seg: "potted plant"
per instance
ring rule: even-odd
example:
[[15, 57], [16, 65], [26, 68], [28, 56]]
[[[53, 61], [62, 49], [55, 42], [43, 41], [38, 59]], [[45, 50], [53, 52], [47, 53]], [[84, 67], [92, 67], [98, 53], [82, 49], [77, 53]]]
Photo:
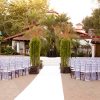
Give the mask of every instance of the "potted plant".
[[61, 73], [69, 73], [70, 71], [70, 67], [68, 66], [69, 60], [69, 58], [71, 54], [71, 47], [70, 49], [71, 44], [70, 39], [66, 38], [62, 38], [60, 44], [60, 54], [61, 60], [60, 69]]
[[38, 74], [39, 73], [40, 63], [40, 53], [41, 43], [39, 37], [35, 37], [35, 35], [32, 40], [30, 42], [30, 58], [32, 66], [30, 68], [29, 73], [32, 74]]

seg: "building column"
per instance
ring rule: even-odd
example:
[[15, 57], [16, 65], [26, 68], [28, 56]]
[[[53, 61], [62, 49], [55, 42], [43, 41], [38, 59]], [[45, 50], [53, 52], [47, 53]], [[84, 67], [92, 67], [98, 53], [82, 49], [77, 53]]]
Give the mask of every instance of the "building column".
[[21, 40], [20, 45], [21, 54], [25, 54], [25, 43], [26, 42], [22, 41]]
[[95, 44], [92, 44], [92, 57], [95, 57]]
[[17, 42], [17, 52], [20, 53], [20, 42]]
[[25, 42], [23, 42], [23, 52], [25, 55]]
[[12, 41], [12, 49], [15, 49], [15, 41]]

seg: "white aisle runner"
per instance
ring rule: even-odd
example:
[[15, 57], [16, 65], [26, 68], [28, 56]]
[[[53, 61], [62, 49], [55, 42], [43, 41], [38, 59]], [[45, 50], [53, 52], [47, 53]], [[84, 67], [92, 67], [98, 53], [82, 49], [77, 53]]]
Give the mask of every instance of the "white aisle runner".
[[[60, 71], [59, 66], [58, 67], [59, 63], [58, 58], [51, 58], [53, 59], [49, 58], [48, 59], [46, 58], [42, 58], [44, 61], [44, 66], [43, 68], [37, 76], [29, 85], [26, 89], [15, 98], [15, 100], [64, 100], [63, 92], [62, 83]], [[48, 61], [48, 63], [45, 62]]]

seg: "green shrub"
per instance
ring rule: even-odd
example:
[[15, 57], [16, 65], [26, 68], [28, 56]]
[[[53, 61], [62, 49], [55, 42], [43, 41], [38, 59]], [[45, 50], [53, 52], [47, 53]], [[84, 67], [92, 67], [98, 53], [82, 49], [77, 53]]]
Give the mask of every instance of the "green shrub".
[[3, 54], [8, 55], [14, 55], [19, 54], [13, 49], [11, 48], [13, 47], [7, 47], [3, 49], [2, 52]]
[[66, 67], [68, 66], [68, 62], [69, 58], [71, 55], [71, 47], [70, 49], [71, 44], [70, 40], [65, 38], [63, 38], [60, 43], [60, 52], [61, 62], [61, 66]]
[[33, 38], [30, 42], [30, 57], [32, 65], [33, 66], [39, 66], [40, 64], [40, 53], [41, 43], [39, 38], [37, 37], [33, 37]]
[[84, 57], [85, 55], [85, 53], [81, 52], [79, 52], [77, 56], [80, 57]]

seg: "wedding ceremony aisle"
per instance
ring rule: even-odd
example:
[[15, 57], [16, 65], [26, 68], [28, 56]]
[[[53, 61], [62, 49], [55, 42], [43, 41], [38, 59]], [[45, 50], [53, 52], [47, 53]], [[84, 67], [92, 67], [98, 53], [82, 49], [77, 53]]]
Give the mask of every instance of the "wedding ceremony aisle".
[[64, 100], [63, 90], [62, 85], [62, 83], [59, 65], [60, 65], [59, 62], [60, 64], [60, 59], [58, 58], [48, 58], [42, 57], [41, 60], [43, 60], [43, 68], [34, 80], [27, 86], [25, 90], [21, 91], [23, 92], [19, 94], [14, 100]]
[[[43, 68], [44, 69], [40, 70], [40, 73], [36, 75], [29, 75], [29, 74], [15, 78], [10, 79], [0, 80], [0, 100], [36, 100], [57, 100], [55, 99], [60, 100], [100, 100], [100, 82], [99, 80], [89, 81], [83, 81], [79, 79], [72, 79], [70, 75], [71, 74], [60, 74], [59, 66], [60, 60], [61, 59], [57, 57], [55, 58], [41, 57], [41, 60], [43, 60]], [[24, 55], [23, 57], [20, 58], [24, 58]], [[18, 56], [17, 56], [18, 58], [20, 57]], [[25, 58], [27, 58], [26, 56]], [[63, 96], [64, 94], [64, 98]]]

